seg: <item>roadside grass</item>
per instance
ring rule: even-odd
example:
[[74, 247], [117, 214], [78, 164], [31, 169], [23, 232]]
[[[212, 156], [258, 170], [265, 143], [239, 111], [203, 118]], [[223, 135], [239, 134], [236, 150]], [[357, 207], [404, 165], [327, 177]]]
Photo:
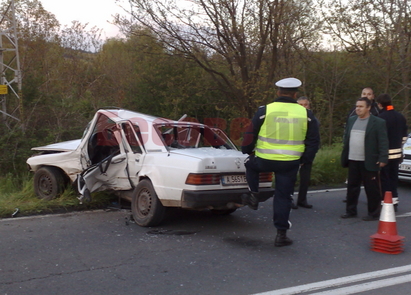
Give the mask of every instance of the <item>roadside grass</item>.
[[310, 186], [341, 186], [345, 183], [347, 175], [347, 169], [342, 167], [341, 164], [340, 157], [342, 149], [342, 144], [334, 144], [334, 145], [322, 147], [318, 152], [312, 166]]
[[[57, 213], [105, 208], [118, 200], [118, 198], [112, 194], [105, 192], [92, 193], [92, 202], [80, 204], [75, 191], [69, 186], [60, 197], [50, 201], [46, 201], [38, 198], [34, 193], [33, 180], [33, 175], [28, 172], [24, 174], [16, 177], [10, 173], [0, 178], [0, 218], [10, 218], [18, 210], [15, 216], [17, 217], [40, 214]], [[320, 149], [314, 161], [311, 176], [311, 187], [317, 186], [324, 187], [334, 187], [343, 185], [347, 174], [347, 170], [341, 167], [340, 162], [341, 145], [325, 146]]]
[[33, 184], [33, 176], [28, 173], [17, 177], [10, 174], [0, 178], [0, 218], [6, 218], [13, 217], [13, 213], [17, 217], [41, 214], [56, 213], [61, 213], [73, 211], [79, 211], [103, 208], [107, 207], [114, 200], [118, 199], [114, 196], [105, 192], [101, 192], [92, 194], [92, 201], [87, 203], [80, 204], [76, 193], [70, 186], [65, 190], [61, 196], [55, 199], [48, 201], [40, 199], [35, 195]]

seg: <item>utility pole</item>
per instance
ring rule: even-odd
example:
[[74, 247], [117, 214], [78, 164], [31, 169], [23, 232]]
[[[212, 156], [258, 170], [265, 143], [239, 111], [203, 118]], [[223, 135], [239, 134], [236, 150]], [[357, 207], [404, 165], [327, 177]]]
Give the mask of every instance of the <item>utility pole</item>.
[[[6, 10], [1, 17], [0, 24], [0, 99], [2, 107], [1, 114], [2, 112], [3, 123], [7, 128], [11, 129], [7, 118], [11, 118], [20, 122], [23, 130], [25, 130], [24, 121], [24, 111], [22, 99], [22, 77], [20, 67], [17, 30], [14, 0], [10, 0]], [[13, 109], [9, 114], [8, 109], [7, 98], [9, 97], [12, 92], [17, 99], [17, 104], [13, 104]]]

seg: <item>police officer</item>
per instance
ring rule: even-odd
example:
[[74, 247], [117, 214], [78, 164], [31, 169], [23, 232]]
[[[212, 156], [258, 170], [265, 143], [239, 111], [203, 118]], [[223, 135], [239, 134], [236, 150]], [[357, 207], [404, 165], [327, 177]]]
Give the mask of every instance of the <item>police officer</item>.
[[277, 229], [277, 234], [274, 245], [278, 247], [292, 245], [292, 240], [286, 236], [286, 232], [290, 227], [289, 217], [295, 182], [300, 164], [312, 163], [319, 146], [319, 131], [318, 124], [311, 111], [304, 108], [296, 102], [298, 88], [302, 85], [301, 81], [295, 78], [287, 78], [279, 81], [275, 84], [278, 88], [277, 93], [278, 97], [274, 102], [259, 108], [253, 118], [252, 123], [246, 131], [242, 145], [242, 152], [249, 155], [245, 162], [247, 180], [250, 192], [241, 196], [244, 205], [248, 205], [251, 209], [258, 210], [259, 172], [275, 172], [275, 192], [273, 204], [273, 219], [274, 225]]
[[398, 194], [397, 190], [398, 182], [398, 174], [399, 166], [403, 159], [403, 152], [402, 148], [408, 136], [406, 119], [402, 114], [394, 110], [391, 98], [388, 94], [382, 94], [377, 97], [376, 101], [379, 107], [382, 111], [378, 116], [386, 121], [388, 135], [389, 147], [388, 164], [381, 169], [381, 183], [383, 195], [384, 196], [386, 191], [391, 191], [395, 210], [396, 212], [398, 208]]

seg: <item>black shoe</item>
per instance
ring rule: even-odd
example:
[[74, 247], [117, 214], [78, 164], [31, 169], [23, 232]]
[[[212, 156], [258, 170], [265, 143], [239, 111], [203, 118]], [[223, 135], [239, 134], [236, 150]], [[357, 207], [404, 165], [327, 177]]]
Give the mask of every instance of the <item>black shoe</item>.
[[291, 204], [291, 208], [294, 209], [298, 209], [298, 207], [292, 200]]
[[255, 210], [259, 209], [258, 208], [258, 203], [259, 203], [257, 198], [251, 193], [249, 194], [242, 194], [241, 197], [242, 203], [243, 205], [247, 205], [250, 209]]
[[346, 214], [348, 213], [341, 215], [341, 218], [345, 219], [350, 218], [354, 218], [358, 216], [355, 214]]
[[301, 207], [305, 208], [310, 209], [314, 206], [313, 205], [306, 203], [297, 203], [298, 206]]
[[275, 247], [279, 247], [291, 245], [294, 242], [286, 236], [286, 230], [279, 230], [278, 229], [277, 234], [275, 241]]
[[368, 216], [363, 217], [362, 220], [365, 221], [374, 221], [379, 220], [379, 217], [373, 216], [368, 215]]

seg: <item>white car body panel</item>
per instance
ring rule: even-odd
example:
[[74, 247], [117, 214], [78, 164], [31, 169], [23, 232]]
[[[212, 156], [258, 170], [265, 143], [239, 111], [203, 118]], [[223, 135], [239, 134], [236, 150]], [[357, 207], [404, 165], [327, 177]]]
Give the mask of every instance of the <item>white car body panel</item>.
[[[80, 162], [81, 153], [78, 149], [73, 151], [56, 153], [50, 154], [46, 154], [37, 156], [35, 155], [29, 158], [26, 163], [30, 165], [32, 171], [35, 171], [44, 166], [51, 166], [60, 167], [65, 172], [72, 182], [76, 179], [77, 175], [83, 171], [82, 166]], [[45, 146], [45, 151], [50, 151], [49, 146]], [[55, 151], [61, 151], [60, 147], [59, 149]], [[35, 149], [40, 151], [40, 148]]]
[[[212, 148], [201, 148], [197, 149], [175, 150], [169, 153], [165, 153], [153, 155], [148, 155], [143, 169], [141, 170], [141, 174], [148, 176], [152, 181], [158, 196], [161, 200], [180, 200], [183, 189], [193, 190], [199, 186], [187, 185], [185, 182], [187, 175], [187, 171], [192, 171], [198, 173], [205, 173], [209, 172], [213, 173], [228, 172], [236, 173], [245, 171], [244, 166], [245, 155], [238, 151], [234, 150], [220, 150]], [[202, 190], [214, 190], [224, 188], [220, 185], [210, 185], [201, 187]], [[224, 187], [225, 189], [236, 188], [247, 188], [246, 184], [238, 186], [238, 185]], [[270, 187], [270, 184], [261, 184], [265, 187]], [[206, 159], [203, 155], [207, 155]], [[184, 160], [184, 165], [181, 164]]]

